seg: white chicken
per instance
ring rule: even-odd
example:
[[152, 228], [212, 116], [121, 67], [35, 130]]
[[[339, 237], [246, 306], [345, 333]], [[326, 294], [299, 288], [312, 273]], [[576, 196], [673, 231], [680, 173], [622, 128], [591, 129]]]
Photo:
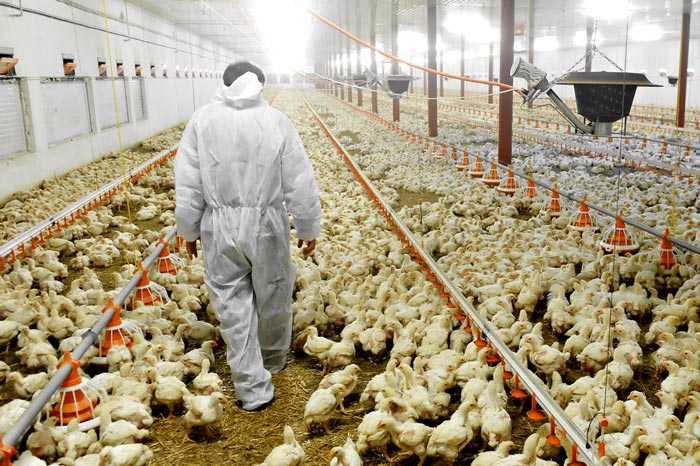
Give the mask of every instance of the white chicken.
[[195, 395], [189, 394], [184, 397], [184, 401], [187, 411], [183, 417], [189, 428], [184, 439], [191, 440], [189, 436], [191, 428], [204, 426], [208, 430], [215, 424], [219, 422], [223, 416], [224, 412], [224, 406], [227, 401], [226, 396], [218, 391], [210, 395]]
[[340, 411], [345, 414], [348, 414], [344, 406], [343, 401], [345, 397], [352, 393], [357, 383], [358, 375], [360, 371], [360, 367], [355, 364], [350, 364], [343, 369], [329, 374], [324, 377], [319, 384], [319, 388], [329, 388], [333, 385], [340, 384], [344, 386], [344, 389], [341, 395], [339, 403]]
[[409, 420], [402, 423], [391, 417], [381, 420], [379, 425], [385, 427], [390, 434], [393, 442], [404, 453], [410, 455], [414, 454], [419, 457], [418, 466], [422, 466], [428, 456], [427, 451], [427, 446], [432, 433], [434, 429], [419, 422]]
[[341, 384], [335, 384], [328, 388], [320, 388], [313, 392], [306, 404], [303, 417], [305, 425], [310, 429], [313, 424], [322, 424], [325, 431], [328, 435], [332, 433], [329, 426], [329, 421], [335, 411], [335, 408], [339, 405], [342, 393], [345, 391], [345, 386]]
[[284, 430], [284, 443], [275, 447], [267, 456], [263, 462], [256, 466], [299, 466], [303, 464], [305, 457], [305, 453], [303, 449], [296, 439], [293, 430], [289, 425], [285, 425]]
[[143, 466], [153, 458], [153, 451], [146, 445], [138, 443], [113, 446], [105, 446], [100, 453], [100, 466]]
[[331, 449], [332, 458], [331, 459], [330, 466], [362, 466], [363, 464], [362, 459], [358, 452], [350, 435], [348, 435], [346, 442], [343, 447], [337, 446]]
[[433, 431], [427, 446], [427, 454], [430, 456], [438, 456], [444, 459], [447, 464], [451, 466], [457, 457], [459, 453], [472, 439], [474, 434], [468, 423], [468, 418], [469, 410], [476, 408], [472, 399], [470, 401], [461, 403], [457, 410], [453, 413], [450, 419], [442, 422]]

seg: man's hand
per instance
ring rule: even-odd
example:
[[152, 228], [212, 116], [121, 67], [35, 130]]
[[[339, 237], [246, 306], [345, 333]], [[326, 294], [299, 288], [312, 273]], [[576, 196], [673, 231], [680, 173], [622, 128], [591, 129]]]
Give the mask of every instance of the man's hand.
[[197, 239], [194, 239], [196, 240], [190, 242], [190, 241], [186, 242], [186, 248], [188, 256], [190, 259], [195, 258], [198, 256], [197, 247]]
[[300, 249], [305, 241], [306, 245], [308, 245], [304, 248], [302, 250], [303, 255], [306, 256], [312, 254], [315, 249], [316, 245], [316, 239], [308, 240], [300, 240], [302, 239], [298, 240], [298, 246]]

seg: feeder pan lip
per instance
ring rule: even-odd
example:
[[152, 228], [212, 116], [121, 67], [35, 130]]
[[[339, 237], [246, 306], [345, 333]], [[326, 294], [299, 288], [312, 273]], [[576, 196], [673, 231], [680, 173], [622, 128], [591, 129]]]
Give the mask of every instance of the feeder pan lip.
[[616, 245], [603, 241], [600, 242], [600, 247], [606, 252], [612, 253], [615, 250], [620, 253], [632, 253], [636, 252], [640, 249], [640, 245], [638, 243], [634, 242], [628, 245]]
[[[92, 429], [99, 427], [100, 423], [100, 418], [99, 417], [91, 419], [78, 423], [78, 428], [81, 432], [85, 432]], [[55, 427], [62, 432], [67, 432], [69, 425], [61, 425], [57, 423]], [[34, 426], [36, 430], [40, 430], [43, 428], [38, 420]]]
[[593, 232], [595, 232], [599, 231], [599, 229], [594, 223], [593, 225], [579, 226], [571, 224], [566, 225], [571, 229], [575, 230], [583, 232], [583, 231], [590, 230]]
[[661, 85], [655, 84], [648, 80], [648, 79], [643, 73], [621, 72], [594, 71], [596, 72], [573, 72], [569, 74], [561, 80], [556, 82], [558, 84], [575, 85], [579, 84], [598, 85], [625, 85], [643, 87], [661, 87]]

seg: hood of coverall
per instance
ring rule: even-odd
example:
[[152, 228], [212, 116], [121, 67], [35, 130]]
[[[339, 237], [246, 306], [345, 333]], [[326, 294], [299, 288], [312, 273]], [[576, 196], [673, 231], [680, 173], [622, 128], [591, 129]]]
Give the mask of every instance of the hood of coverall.
[[212, 101], [223, 101], [235, 107], [244, 107], [256, 102], [261, 98], [262, 85], [258, 79], [257, 75], [251, 72], [246, 72], [235, 80], [230, 86], [226, 86], [222, 83], [218, 88]]

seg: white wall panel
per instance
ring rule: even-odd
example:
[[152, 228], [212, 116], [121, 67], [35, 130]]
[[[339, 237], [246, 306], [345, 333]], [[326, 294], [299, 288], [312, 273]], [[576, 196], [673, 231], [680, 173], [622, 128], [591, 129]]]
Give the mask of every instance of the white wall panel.
[[19, 81], [6, 82], [0, 81], [0, 158], [27, 151], [27, 146], [23, 112], [20, 92], [21, 92]]
[[143, 119], [146, 117], [145, 101], [144, 96], [144, 88], [143, 79], [136, 77], [132, 77], [131, 81], [131, 92], [132, 104], [133, 120], [135, 121]]
[[117, 113], [115, 110], [115, 93], [117, 104], [119, 123], [124, 124], [129, 121], [129, 117], [126, 102], [127, 102], [126, 95], [125, 83], [123, 78], [119, 77], [114, 79], [114, 86], [111, 79], [97, 79], [94, 83], [94, 92], [95, 108], [98, 120], [98, 124], [101, 129], [113, 127], [117, 125]]
[[42, 81], [41, 90], [42, 110], [45, 120], [48, 144], [54, 144], [75, 137], [87, 134], [91, 132], [90, 112], [87, 93], [86, 82], [80, 78], [73, 80], [50, 80]]

